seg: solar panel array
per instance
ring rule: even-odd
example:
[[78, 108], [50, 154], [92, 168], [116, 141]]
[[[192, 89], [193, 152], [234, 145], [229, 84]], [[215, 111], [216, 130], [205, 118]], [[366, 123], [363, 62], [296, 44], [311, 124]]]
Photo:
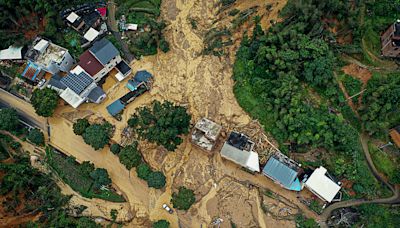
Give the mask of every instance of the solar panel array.
[[78, 75], [71, 73], [67, 73], [69, 74], [65, 77], [61, 79], [61, 82], [67, 86], [69, 88], [79, 95], [80, 94], [91, 84], [92, 84], [94, 80], [88, 75], [84, 72], [82, 72]]

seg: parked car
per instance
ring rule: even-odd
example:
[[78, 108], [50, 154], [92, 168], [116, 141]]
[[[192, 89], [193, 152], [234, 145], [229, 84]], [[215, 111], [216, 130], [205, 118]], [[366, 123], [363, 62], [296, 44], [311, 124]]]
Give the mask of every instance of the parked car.
[[37, 86], [40, 88], [45, 84], [46, 80], [46, 78], [45, 80], [44, 78], [40, 80]]
[[171, 214], [173, 213], [173, 211], [167, 204], [163, 204], [163, 208]]

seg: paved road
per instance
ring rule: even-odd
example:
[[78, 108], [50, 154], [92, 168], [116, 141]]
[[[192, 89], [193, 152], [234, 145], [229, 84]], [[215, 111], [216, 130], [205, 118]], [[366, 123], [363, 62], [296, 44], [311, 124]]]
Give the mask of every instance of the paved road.
[[324, 210], [320, 217], [320, 221], [321, 227], [327, 227], [326, 223], [330, 216], [333, 211], [337, 209], [342, 208], [356, 206], [363, 204], [369, 204], [373, 203], [380, 204], [400, 204], [400, 186], [398, 185], [394, 186], [387, 182], [380, 174], [373, 163], [372, 159], [369, 152], [368, 144], [369, 138], [367, 134], [364, 133], [360, 135], [360, 141], [369, 167], [376, 179], [384, 184], [392, 191], [393, 195], [387, 198], [382, 198], [371, 200], [360, 199], [344, 201], [332, 204]]
[[24, 100], [13, 95], [2, 89], [0, 89], [0, 108], [3, 107], [11, 107], [16, 109], [19, 115], [21, 120], [34, 127], [36, 127], [44, 131], [45, 132], [47, 132], [47, 121], [45, 118], [38, 116], [35, 112], [34, 108], [29, 103]]

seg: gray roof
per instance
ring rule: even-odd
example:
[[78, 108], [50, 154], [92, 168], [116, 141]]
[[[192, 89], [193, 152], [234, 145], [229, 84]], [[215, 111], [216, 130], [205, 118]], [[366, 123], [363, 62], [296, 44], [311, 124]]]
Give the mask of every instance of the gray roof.
[[101, 87], [98, 86], [96, 87], [89, 93], [88, 98], [91, 102], [96, 102], [99, 98], [105, 94], [105, 93]]
[[268, 161], [263, 170], [263, 173], [267, 176], [279, 182], [285, 187], [289, 189], [296, 178], [299, 172], [292, 169], [288, 166], [288, 165], [284, 163], [272, 156]]
[[221, 150], [221, 156], [238, 164], [242, 166], [246, 166], [246, 163], [248, 159], [250, 156], [250, 152], [240, 150], [235, 147], [234, 147], [227, 143], [229, 142], [225, 142]]
[[68, 73], [68, 75], [60, 80], [60, 81], [77, 94], [79, 95], [89, 86], [94, 82], [94, 79], [92, 78], [84, 72], [82, 72], [78, 75], [72, 73]]
[[57, 74], [55, 74], [55, 76], [54, 74], [50, 80], [49, 79], [48, 86], [56, 87], [55, 88], [61, 89], [63, 90], [67, 88], [65, 84], [63, 84], [60, 80], [63, 78]]
[[108, 40], [104, 38], [94, 43], [92, 47], [89, 49], [92, 54], [100, 61], [102, 65], [105, 65], [110, 62], [110, 60], [119, 55], [121, 55], [120, 54], [116, 47]]

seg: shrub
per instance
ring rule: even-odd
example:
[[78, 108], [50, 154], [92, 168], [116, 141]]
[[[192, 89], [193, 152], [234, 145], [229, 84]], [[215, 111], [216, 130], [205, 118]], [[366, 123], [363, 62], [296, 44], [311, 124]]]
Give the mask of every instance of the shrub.
[[147, 182], [149, 187], [154, 187], [152, 188], [160, 189], [164, 187], [166, 183], [166, 178], [162, 172], [158, 171], [154, 172], [152, 172], [148, 175]]
[[165, 53], [169, 51], [170, 49], [169, 44], [163, 37], [160, 41], [160, 42], [159, 46], [161, 50]]
[[42, 132], [38, 129], [34, 128], [36, 129], [33, 129], [29, 132], [28, 136], [28, 140], [33, 143], [37, 145], [43, 145], [44, 143], [44, 136]]
[[169, 228], [170, 223], [168, 221], [164, 220], [159, 220], [153, 224], [153, 228]]
[[148, 180], [148, 178], [150, 174], [152, 171], [150, 167], [146, 163], [142, 163], [138, 165], [137, 169], [137, 173], [138, 177], [144, 180]]
[[106, 186], [111, 184], [112, 183], [110, 178], [106, 169], [102, 168], [98, 168], [96, 169], [90, 173], [90, 176], [93, 180], [93, 187], [95, 190], [99, 190], [101, 187], [102, 186]]
[[179, 189], [178, 193], [176, 193], [174, 192], [172, 196], [171, 203], [172, 203], [174, 208], [181, 210], [188, 210], [195, 201], [195, 196], [193, 190], [187, 188], [183, 186], [182, 185]]
[[78, 119], [73, 125], [73, 130], [76, 135], [80, 135], [84, 134], [85, 131], [90, 125], [89, 121], [86, 119]]
[[19, 123], [18, 115], [16, 110], [11, 108], [5, 108], [0, 110], [0, 130], [12, 131], [16, 129]]
[[121, 150], [121, 146], [119, 144], [115, 143], [110, 146], [110, 151], [114, 154], [118, 154]]
[[240, 12], [240, 10], [238, 9], [234, 9], [232, 10], [228, 13], [230, 16], [234, 16]]

